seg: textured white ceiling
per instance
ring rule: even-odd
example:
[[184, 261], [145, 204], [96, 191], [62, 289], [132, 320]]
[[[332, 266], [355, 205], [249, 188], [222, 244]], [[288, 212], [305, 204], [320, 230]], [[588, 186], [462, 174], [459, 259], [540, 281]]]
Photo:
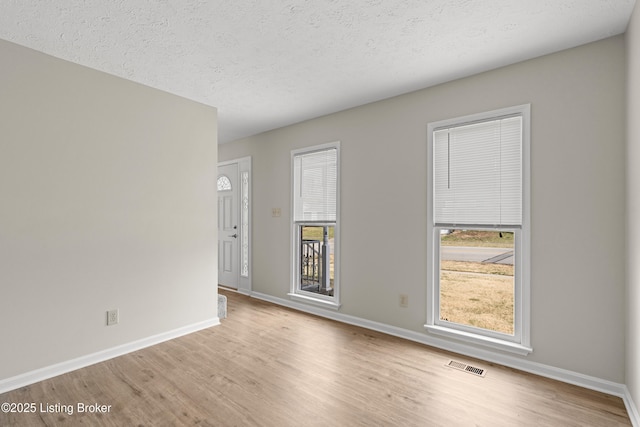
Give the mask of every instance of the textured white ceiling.
[[624, 32], [636, 0], [238, 0], [0, 0], [0, 38], [64, 59], [217, 107], [219, 111], [220, 142], [226, 142], [304, 120], [604, 38]]

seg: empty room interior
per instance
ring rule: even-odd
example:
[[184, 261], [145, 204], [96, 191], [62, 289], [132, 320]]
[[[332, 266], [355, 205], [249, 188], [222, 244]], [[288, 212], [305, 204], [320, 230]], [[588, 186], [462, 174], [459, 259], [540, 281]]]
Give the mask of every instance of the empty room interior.
[[111, 2], [70, 0], [47, 2], [30, 0], [0, 5], [0, 425], [407, 425], [549, 425], [640, 426], [640, 223], [640, 75], [640, 7], [635, 0], [479, 1], [454, 0], [213, 2], [189, 0]]

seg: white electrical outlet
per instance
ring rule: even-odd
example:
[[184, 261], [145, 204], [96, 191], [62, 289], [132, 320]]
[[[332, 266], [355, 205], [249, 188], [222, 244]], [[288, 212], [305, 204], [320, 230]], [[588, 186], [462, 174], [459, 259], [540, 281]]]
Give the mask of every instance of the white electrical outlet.
[[405, 308], [409, 307], [408, 306], [408, 295], [406, 294], [400, 294], [399, 297], [399, 303], [400, 307]]
[[111, 310], [107, 311], [107, 324], [108, 326], [118, 324], [119, 320], [119, 310], [117, 309], [113, 309], [115, 310]]

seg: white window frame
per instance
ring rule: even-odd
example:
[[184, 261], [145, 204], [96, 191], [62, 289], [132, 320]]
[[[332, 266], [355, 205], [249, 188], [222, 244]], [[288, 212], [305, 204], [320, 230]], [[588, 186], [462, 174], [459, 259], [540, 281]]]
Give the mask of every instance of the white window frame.
[[[336, 310], [340, 308], [340, 246], [339, 242], [340, 234], [340, 141], [336, 141], [291, 151], [291, 200], [290, 204], [291, 210], [291, 250], [290, 259], [292, 260], [290, 278], [291, 287], [288, 296], [293, 300], [325, 308]], [[328, 150], [336, 149], [337, 172], [336, 181], [336, 223], [324, 221], [295, 221], [294, 188], [294, 161], [296, 156]], [[334, 273], [333, 296], [324, 295], [300, 289], [300, 234], [301, 226], [334, 226], [334, 244], [333, 248], [334, 260]]]
[[[427, 197], [427, 239], [428, 245], [427, 268], [427, 318], [425, 327], [428, 332], [460, 340], [522, 355], [527, 355], [533, 351], [530, 344], [530, 165], [530, 104], [520, 105], [431, 123], [427, 125], [428, 139], [428, 153], [427, 170], [428, 174]], [[440, 277], [440, 231], [442, 227], [436, 226], [434, 219], [434, 148], [433, 137], [434, 131], [447, 127], [452, 127], [479, 122], [493, 120], [515, 115], [522, 115], [522, 223], [520, 227], [511, 227], [465, 226], [459, 228], [472, 229], [488, 229], [496, 231], [515, 231], [514, 248], [514, 336], [445, 321], [440, 319], [439, 283]]]

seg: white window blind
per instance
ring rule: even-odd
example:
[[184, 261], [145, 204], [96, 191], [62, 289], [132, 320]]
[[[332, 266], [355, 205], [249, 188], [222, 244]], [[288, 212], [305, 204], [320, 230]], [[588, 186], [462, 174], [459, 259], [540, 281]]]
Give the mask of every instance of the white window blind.
[[336, 222], [337, 181], [337, 151], [334, 147], [326, 150], [296, 155], [294, 159], [294, 221], [315, 221]]
[[434, 131], [434, 220], [436, 225], [522, 225], [522, 116], [514, 116], [505, 118], [438, 130]]

